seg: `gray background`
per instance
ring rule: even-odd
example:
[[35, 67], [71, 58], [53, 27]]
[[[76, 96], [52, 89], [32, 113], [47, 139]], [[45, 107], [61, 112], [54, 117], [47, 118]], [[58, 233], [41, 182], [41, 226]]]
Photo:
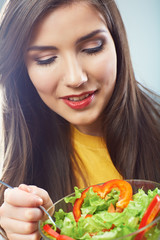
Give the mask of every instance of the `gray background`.
[[142, 83], [147, 87], [151, 89], [160, 94], [160, 0], [116, 0], [118, 6], [125, 24], [128, 36], [129, 43], [130, 47], [134, 70], [138, 81]]
[[[160, 94], [160, 0], [114, 0], [116, 1], [120, 11], [126, 27], [129, 42], [133, 64], [134, 69], [137, 80], [154, 91]], [[0, 0], [0, 7], [1, 7], [6, 0]]]

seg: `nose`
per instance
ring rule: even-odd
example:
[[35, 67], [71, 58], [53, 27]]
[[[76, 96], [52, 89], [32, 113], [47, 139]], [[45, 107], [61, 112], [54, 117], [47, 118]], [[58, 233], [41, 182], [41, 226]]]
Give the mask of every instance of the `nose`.
[[86, 73], [83, 69], [82, 64], [78, 61], [77, 57], [70, 54], [71, 55], [66, 56], [64, 63], [64, 74], [63, 79], [67, 87], [77, 88], [84, 84], [88, 81], [88, 78]]

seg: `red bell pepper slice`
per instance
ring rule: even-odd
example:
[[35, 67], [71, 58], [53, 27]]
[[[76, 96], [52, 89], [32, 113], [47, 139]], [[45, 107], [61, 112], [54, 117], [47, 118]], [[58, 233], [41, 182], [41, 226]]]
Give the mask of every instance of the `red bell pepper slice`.
[[92, 187], [94, 192], [98, 194], [102, 199], [105, 198], [108, 193], [114, 188], [118, 188], [120, 191], [119, 199], [117, 203], [116, 204], [116, 208], [119, 209], [121, 210], [119, 211], [123, 211], [124, 208], [127, 207], [128, 204], [131, 199], [132, 201], [132, 188], [130, 184], [127, 181], [123, 180], [115, 179], [110, 181], [109, 181], [101, 185], [94, 185], [87, 188], [81, 193], [81, 197], [77, 199], [76, 200], [73, 207], [73, 214], [76, 222], [78, 222], [78, 221], [81, 216], [81, 207], [84, 201], [84, 199], [86, 196], [86, 194], [91, 187]]
[[[159, 212], [160, 214], [160, 196], [158, 195], [156, 195], [150, 203], [144, 214], [144, 215], [139, 226], [139, 230], [140, 229], [146, 226], [154, 220], [158, 214]], [[148, 229], [145, 229], [145, 230], [139, 233], [135, 238], [135, 240], [142, 240], [145, 233]]]
[[59, 235], [58, 240], [74, 240], [74, 239], [68, 236], [64, 235]]
[[49, 224], [47, 224], [43, 226], [43, 230], [45, 231], [51, 236], [57, 239], [58, 240], [74, 240], [74, 239], [68, 236], [64, 235], [62, 235], [58, 233], [54, 230], [53, 230]]
[[49, 224], [47, 224], [43, 226], [43, 230], [45, 231], [51, 236], [57, 239], [58, 239], [58, 238], [60, 234], [58, 233], [54, 230], [53, 230]]

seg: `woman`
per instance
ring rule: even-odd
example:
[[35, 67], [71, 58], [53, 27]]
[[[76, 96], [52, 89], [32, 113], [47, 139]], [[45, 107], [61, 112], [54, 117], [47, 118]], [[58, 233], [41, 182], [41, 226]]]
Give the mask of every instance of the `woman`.
[[[76, 0], [62, 1], [51, 0], [47, 1], [43, 0], [28, 1], [24, 0], [14, 0], [9, 2], [1, 24], [0, 37], [0, 64], [1, 84], [5, 98], [3, 117], [4, 126], [5, 152], [2, 180], [13, 186], [20, 187], [5, 191], [5, 197], [2, 196], [5, 188], [1, 187], [1, 201], [2, 205], [0, 209], [1, 225], [9, 239], [39, 239], [37, 228], [37, 221], [43, 216], [38, 206], [42, 205], [48, 208], [52, 202], [73, 191], [73, 186], [85, 187], [90, 184], [100, 183], [104, 180], [115, 178], [140, 178], [160, 181], [159, 172], [160, 163], [159, 159], [160, 143], [159, 105], [150, 97], [151, 93], [140, 86], [135, 79], [130, 57], [126, 34], [121, 17], [114, 1], [106, 0], [96, 0], [80, 1]], [[27, 184], [18, 186], [21, 182]], [[98, 148], [94, 148], [98, 141]]]

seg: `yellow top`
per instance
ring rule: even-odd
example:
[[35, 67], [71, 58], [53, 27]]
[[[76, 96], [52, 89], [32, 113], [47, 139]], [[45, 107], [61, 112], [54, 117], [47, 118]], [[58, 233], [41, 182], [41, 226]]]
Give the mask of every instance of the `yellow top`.
[[[96, 184], [105, 182], [112, 179], [122, 179], [122, 177], [116, 169], [111, 160], [110, 156], [103, 138], [96, 136], [87, 135], [82, 133], [76, 129], [77, 128], [72, 127], [72, 140], [76, 155], [76, 163], [73, 162], [73, 165], [76, 177], [77, 182], [77, 186], [80, 188], [86, 187], [86, 185], [93, 185]], [[82, 172], [86, 181], [86, 184], [84, 182], [79, 169], [83, 169]]]

